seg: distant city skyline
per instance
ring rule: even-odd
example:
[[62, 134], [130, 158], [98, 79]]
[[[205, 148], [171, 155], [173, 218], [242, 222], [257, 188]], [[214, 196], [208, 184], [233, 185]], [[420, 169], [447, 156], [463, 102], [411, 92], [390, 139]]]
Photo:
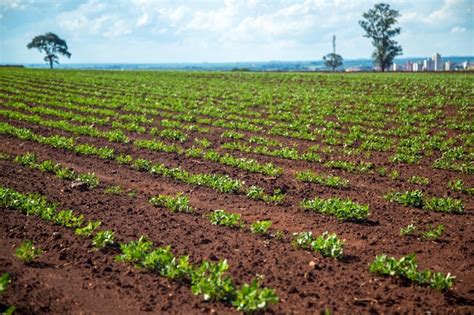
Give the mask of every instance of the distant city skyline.
[[[71, 60], [60, 58], [61, 64], [96, 63], [181, 63], [289, 60], [321, 60], [322, 56], [332, 51], [332, 35], [338, 36], [337, 51], [345, 59], [369, 59], [373, 49], [369, 39], [362, 37], [364, 33], [358, 24], [362, 14], [380, 1], [318, 0], [294, 1], [290, 0], [272, 1], [245, 0], [207, 1], [162, 0], [158, 1], [136, 0], [99, 1], [95, 0], [66, 0], [62, 1], [38, 0], [0, 0], [0, 63], [41, 63], [43, 56], [36, 51], [27, 49], [26, 44], [35, 36], [49, 31], [54, 32], [67, 41], [72, 55]], [[403, 58], [430, 57], [436, 52], [444, 56], [474, 56], [473, 13], [474, 2], [470, 0], [423, 0], [414, 2], [406, 0], [383, 1], [402, 13], [398, 23], [403, 32], [397, 39], [404, 49]]]

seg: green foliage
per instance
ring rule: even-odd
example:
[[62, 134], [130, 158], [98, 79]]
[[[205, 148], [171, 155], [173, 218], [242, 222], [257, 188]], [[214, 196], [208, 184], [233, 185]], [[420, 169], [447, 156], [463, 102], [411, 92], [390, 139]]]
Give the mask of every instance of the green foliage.
[[275, 189], [275, 190], [272, 195], [268, 195], [264, 190], [263, 188], [253, 185], [248, 188], [246, 192], [246, 196], [254, 200], [262, 200], [269, 203], [280, 204], [284, 199], [286, 195], [286, 194], [282, 193], [280, 189]]
[[232, 131], [226, 131], [221, 134], [222, 139], [223, 138], [237, 139], [241, 139], [244, 138], [245, 135], [241, 133], [239, 133]]
[[179, 193], [175, 196], [164, 195], [160, 195], [150, 198], [149, 202], [155, 206], [160, 207], [164, 207], [174, 212], [180, 212], [189, 213], [194, 211], [193, 207], [189, 205], [189, 198], [181, 193]]
[[111, 245], [114, 243], [114, 232], [109, 230], [104, 230], [102, 231], [98, 231], [92, 240], [92, 245], [98, 249]]
[[107, 131], [105, 135], [109, 141], [114, 142], [124, 143], [128, 143], [129, 141], [128, 137], [120, 130], [114, 130], [110, 131]]
[[464, 183], [461, 179], [457, 179], [453, 180], [450, 180], [448, 183], [448, 188], [456, 192], [461, 192], [470, 195], [474, 195], [474, 187], [466, 187]]
[[451, 276], [449, 273], [445, 275], [439, 272], [435, 273], [430, 270], [420, 271], [416, 270], [418, 269], [416, 258], [414, 254], [402, 257], [398, 260], [384, 254], [376, 256], [375, 260], [371, 264], [369, 268], [370, 272], [382, 275], [388, 275], [394, 277], [404, 278], [420, 285], [428, 285], [440, 291], [447, 290], [453, 286], [455, 277]]
[[38, 248], [29, 240], [25, 241], [24, 240], [16, 250], [15, 254], [17, 258], [25, 262], [25, 263], [29, 263], [35, 260], [39, 257], [40, 257], [43, 252], [40, 248]]
[[133, 160], [133, 158], [129, 155], [125, 155], [121, 154], [116, 157], [116, 161], [120, 164], [128, 165], [132, 164]]
[[53, 68], [53, 64], [58, 64], [59, 55], [62, 55], [70, 59], [71, 55], [72, 54], [68, 51], [68, 47], [66, 41], [55, 34], [50, 32], [48, 32], [42, 35], [35, 36], [32, 40], [27, 46], [28, 49], [38, 49], [38, 51], [46, 54], [43, 60], [49, 63], [51, 69]]
[[136, 159], [135, 161], [134, 159], [132, 166], [136, 169], [140, 171], [147, 171], [147, 172], [151, 170], [152, 166], [151, 162], [147, 160], [143, 159]]
[[7, 288], [9, 283], [10, 275], [7, 273], [3, 273], [0, 278], [0, 295], [1, 295], [5, 292]]
[[[0, 296], [5, 292], [7, 288], [10, 281], [10, 274], [8, 273], [3, 273], [0, 277]], [[7, 307], [2, 311], [2, 315], [9, 315], [13, 314], [16, 308], [14, 306], [11, 306]]]
[[445, 197], [433, 197], [425, 201], [426, 202], [424, 208], [428, 210], [436, 211], [438, 212], [455, 213], [462, 214], [464, 211], [464, 206], [461, 200], [449, 197], [443, 198]]
[[78, 175], [77, 179], [86, 184], [89, 189], [93, 189], [97, 187], [99, 184], [99, 178], [93, 173], [86, 173], [82, 174], [79, 174], [79, 177]]
[[15, 157], [15, 162], [16, 162], [24, 166], [31, 167], [35, 167], [37, 161], [37, 157], [36, 154], [32, 153], [27, 153], [24, 155], [19, 155]]
[[75, 229], [75, 234], [78, 235], [88, 237], [90, 237], [99, 226], [100, 228], [101, 222], [99, 221], [90, 221], [83, 227], [79, 227]]
[[407, 191], [403, 193], [397, 192], [392, 192], [386, 195], [385, 199], [390, 200], [389, 201], [398, 203], [408, 207], [422, 208], [426, 210], [449, 213], [455, 213], [462, 214], [464, 211], [464, 206], [461, 200], [450, 198], [452, 197], [433, 197], [426, 199], [423, 194], [419, 189], [414, 191]]
[[110, 186], [105, 189], [104, 192], [108, 194], [119, 194], [123, 192], [123, 190], [121, 186], [117, 185], [113, 186]]
[[120, 244], [120, 248], [122, 253], [116, 257], [116, 261], [129, 262], [140, 265], [146, 256], [152, 249], [153, 245], [151, 241], [145, 236], [141, 236], [137, 241], [131, 241], [128, 243]]
[[303, 182], [316, 183], [325, 186], [337, 188], [346, 188], [349, 184], [349, 180], [336, 176], [327, 175], [327, 176], [317, 174], [311, 171], [304, 171], [296, 173], [296, 179]]
[[181, 131], [173, 129], [164, 129], [159, 132], [160, 137], [167, 138], [165, 139], [180, 141], [178, 142], [183, 142], [187, 140], [187, 135]]
[[294, 233], [292, 242], [295, 247], [315, 251], [326, 257], [341, 258], [343, 254], [344, 241], [337, 238], [337, 235], [334, 233], [328, 234], [330, 233], [326, 231], [316, 238], [313, 237], [312, 232], [306, 232]]
[[237, 310], [246, 313], [253, 313], [261, 310], [265, 310], [270, 304], [278, 303], [279, 299], [277, 295], [273, 289], [265, 288], [261, 288], [257, 281], [255, 279], [249, 284], [244, 284], [240, 289], [235, 292], [235, 298], [232, 303], [233, 306], [237, 308]]
[[405, 227], [401, 227], [400, 230], [400, 235], [413, 235], [415, 232], [417, 228], [414, 224], [410, 224]]
[[55, 215], [54, 219], [55, 223], [56, 223], [62, 226], [72, 228], [76, 228], [81, 226], [83, 222], [83, 215], [77, 216], [75, 216], [72, 210], [62, 210]]
[[38, 166], [37, 166], [40, 171], [50, 173], [57, 173], [62, 168], [61, 165], [58, 164], [51, 160], [44, 160], [44, 161], [38, 164]]
[[410, 183], [426, 186], [427, 184], [428, 186], [430, 182], [429, 178], [424, 177], [416, 175], [413, 175], [409, 180]]
[[400, 13], [396, 10], [391, 9], [389, 4], [379, 3], [374, 5], [374, 7], [362, 15], [363, 19], [359, 21], [359, 23], [366, 33], [365, 37], [370, 38], [375, 49], [372, 55], [374, 62], [381, 71], [387, 70], [392, 63], [395, 57], [402, 54], [402, 47], [392, 38], [400, 34], [401, 29], [395, 26], [400, 15]]
[[369, 214], [369, 206], [367, 205], [359, 204], [354, 202], [349, 199], [332, 198], [326, 199], [314, 198], [316, 199], [308, 200], [306, 199], [301, 202], [301, 207], [305, 209], [321, 213], [335, 216], [339, 220], [363, 220], [368, 218]]
[[385, 198], [389, 201], [398, 203], [408, 207], [422, 208], [424, 205], [424, 198], [423, 193], [419, 190], [415, 190], [413, 191], [407, 191], [403, 193], [397, 192], [393, 192], [386, 195]]
[[252, 233], [264, 235], [267, 234], [272, 225], [272, 221], [266, 220], [260, 220], [262, 221], [257, 221], [251, 224], [250, 228]]
[[445, 230], [445, 226], [443, 224], [439, 224], [436, 228], [423, 232], [422, 235], [425, 239], [432, 240], [438, 240], [443, 234]]
[[193, 271], [191, 280], [192, 284], [191, 288], [193, 293], [196, 295], [203, 295], [204, 301], [216, 300], [227, 301], [231, 301], [235, 292], [235, 288], [231, 278], [225, 275], [225, 274], [229, 267], [227, 261], [223, 260], [216, 263], [207, 261], [203, 261], [200, 266]]
[[234, 228], [241, 227], [243, 226], [243, 222], [242, 222], [240, 214], [235, 214], [227, 212], [224, 210], [216, 210], [208, 216], [212, 224], [217, 225], [221, 225]]

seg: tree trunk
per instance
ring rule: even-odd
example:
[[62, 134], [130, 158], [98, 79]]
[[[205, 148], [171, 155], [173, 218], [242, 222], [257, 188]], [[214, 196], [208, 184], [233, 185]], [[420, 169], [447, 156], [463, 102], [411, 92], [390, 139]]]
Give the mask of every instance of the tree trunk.
[[49, 57], [50, 69], [53, 69], [53, 61], [52, 57]]

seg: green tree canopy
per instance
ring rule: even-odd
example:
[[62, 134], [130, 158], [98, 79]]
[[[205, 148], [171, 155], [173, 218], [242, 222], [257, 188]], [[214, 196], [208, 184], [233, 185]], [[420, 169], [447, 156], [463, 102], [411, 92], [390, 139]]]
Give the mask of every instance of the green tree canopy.
[[68, 51], [68, 47], [66, 41], [57, 36], [56, 34], [48, 32], [43, 35], [36, 36], [32, 40], [27, 46], [28, 49], [37, 48], [41, 52], [46, 54], [44, 61], [49, 63], [51, 70], [54, 63], [58, 64], [59, 54], [70, 58], [72, 54]]
[[400, 15], [400, 13], [396, 10], [390, 9], [389, 4], [379, 3], [367, 12], [362, 15], [363, 19], [358, 22], [367, 34], [363, 36], [372, 39], [372, 44], [375, 49], [372, 55], [374, 62], [381, 71], [385, 71], [392, 64], [395, 57], [402, 54], [402, 48], [397, 41], [393, 40], [393, 37], [400, 34], [401, 29], [395, 26]]

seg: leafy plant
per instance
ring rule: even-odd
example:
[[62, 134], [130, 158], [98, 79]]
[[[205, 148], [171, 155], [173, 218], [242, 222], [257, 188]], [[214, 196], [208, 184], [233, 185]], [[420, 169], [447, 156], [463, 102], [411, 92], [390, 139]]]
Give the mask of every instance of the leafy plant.
[[424, 198], [423, 193], [419, 190], [415, 190], [413, 191], [407, 191], [403, 193], [397, 192], [393, 192], [386, 195], [385, 198], [386, 199], [392, 202], [396, 202], [405, 206], [409, 207], [422, 208], [424, 205]]
[[423, 232], [422, 235], [425, 239], [434, 240], [438, 240], [443, 234], [445, 230], [445, 226], [443, 224], [439, 224], [436, 228]]
[[332, 198], [326, 199], [314, 198], [316, 199], [308, 200], [306, 199], [301, 202], [301, 207], [305, 209], [310, 210], [321, 213], [335, 216], [338, 220], [360, 220], [367, 219], [369, 215], [369, 206], [367, 205], [359, 204], [354, 202], [349, 199]]
[[35, 245], [29, 240], [25, 241], [23, 241], [17, 249], [15, 254], [17, 258], [25, 262], [25, 263], [29, 263], [35, 260], [39, 257], [40, 257], [43, 252], [41, 248], [35, 247]]
[[104, 230], [102, 231], [98, 231], [92, 240], [92, 245], [98, 249], [111, 245], [114, 243], [114, 232], [109, 230]]
[[81, 226], [83, 222], [83, 215], [77, 216], [75, 216], [72, 210], [62, 210], [55, 215], [54, 220], [56, 223], [60, 225], [65, 227], [76, 228]]
[[99, 178], [93, 173], [86, 173], [84, 174], [79, 174], [78, 179], [79, 180], [85, 183], [89, 189], [93, 189], [97, 187], [99, 184]]
[[19, 155], [15, 157], [15, 162], [16, 162], [24, 166], [30, 167], [34, 167], [37, 161], [37, 157], [36, 154], [32, 153], [27, 153], [23, 155]]
[[224, 210], [216, 210], [208, 216], [212, 224], [217, 225], [221, 225], [229, 227], [242, 227], [243, 225], [240, 214], [235, 214], [227, 212]]
[[327, 176], [317, 174], [311, 171], [303, 171], [296, 174], [296, 179], [303, 182], [316, 183], [325, 186], [337, 188], [344, 188], [348, 187], [349, 181], [340, 177], [336, 176], [327, 175]]
[[464, 206], [461, 200], [457, 199], [454, 199], [450, 197], [445, 198], [443, 197], [432, 197], [426, 201], [426, 203], [424, 207], [425, 209], [434, 211], [450, 213], [455, 213], [462, 214], [464, 211]]
[[252, 233], [264, 235], [265, 233], [266, 235], [268, 231], [272, 225], [272, 221], [264, 220], [260, 220], [262, 221], [257, 221], [251, 224], [250, 228], [252, 232]]
[[429, 178], [416, 175], [413, 175], [409, 180], [410, 183], [421, 185], [425, 186], [429, 184], [430, 182]]
[[3, 273], [0, 278], [0, 295], [4, 293], [6, 290], [9, 283], [10, 276], [9, 273]]
[[108, 194], [119, 194], [123, 192], [123, 190], [121, 186], [117, 185], [113, 186], [110, 186], [105, 189], [104, 192]]
[[430, 270], [418, 271], [416, 256], [413, 254], [403, 257], [398, 260], [383, 254], [377, 256], [371, 264], [369, 268], [370, 272], [382, 275], [386, 275], [403, 278], [414, 282], [421, 285], [428, 285], [440, 291], [448, 289], [453, 286], [455, 277], [449, 274], [445, 275], [441, 273], [434, 273]]
[[241, 311], [245, 313], [253, 313], [261, 310], [265, 310], [270, 304], [278, 303], [279, 299], [277, 295], [273, 289], [265, 288], [261, 288], [257, 281], [255, 279], [249, 284], [244, 284], [240, 289], [235, 291], [235, 298], [232, 303], [233, 306], [237, 308], [237, 310]]
[[400, 230], [400, 235], [413, 235], [415, 232], [417, 228], [414, 224], [410, 224], [405, 227], [401, 227]]
[[100, 227], [101, 223], [100, 221], [90, 221], [83, 227], [79, 227], [75, 229], [75, 234], [78, 235], [83, 236], [90, 237], [97, 228]]
[[231, 301], [235, 291], [234, 285], [229, 277], [225, 275], [226, 272], [229, 268], [228, 261], [225, 260], [215, 263], [207, 261], [203, 261], [200, 266], [193, 271], [191, 280], [192, 286], [191, 288], [193, 293], [197, 295], [202, 294], [205, 301], [214, 300]]
[[145, 236], [141, 236], [137, 241], [131, 241], [128, 243], [120, 244], [121, 254], [115, 257], [116, 261], [130, 262], [135, 264], [141, 266], [142, 262], [146, 256], [152, 249], [153, 245], [151, 241]]
[[344, 241], [337, 238], [337, 234], [325, 231], [325, 232], [316, 238], [313, 237], [312, 232], [306, 232], [294, 233], [292, 242], [295, 247], [309, 250], [310, 249], [317, 252], [326, 257], [341, 258], [343, 254]]
[[193, 207], [189, 205], [189, 198], [182, 193], [178, 193], [176, 196], [160, 195], [150, 198], [149, 202], [155, 206], [160, 207], [164, 207], [174, 212], [182, 212], [189, 213], [194, 211]]
[[[10, 281], [10, 274], [8, 273], [3, 273], [0, 277], [0, 296], [5, 292], [7, 288]], [[16, 308], [13, 306], [9, 306], [5, 308], [7, 309], [2, 310], [2, 315], [9, 315], [13, 314]]]
[[449, 188], [453, 191], [465, 193], [470, 195], [474, 195], [474, 187], [466, 187], [464, 183], [461, 179], [456, 179], [454, 180], [450, 180], [448, 183], [448, 188]]

